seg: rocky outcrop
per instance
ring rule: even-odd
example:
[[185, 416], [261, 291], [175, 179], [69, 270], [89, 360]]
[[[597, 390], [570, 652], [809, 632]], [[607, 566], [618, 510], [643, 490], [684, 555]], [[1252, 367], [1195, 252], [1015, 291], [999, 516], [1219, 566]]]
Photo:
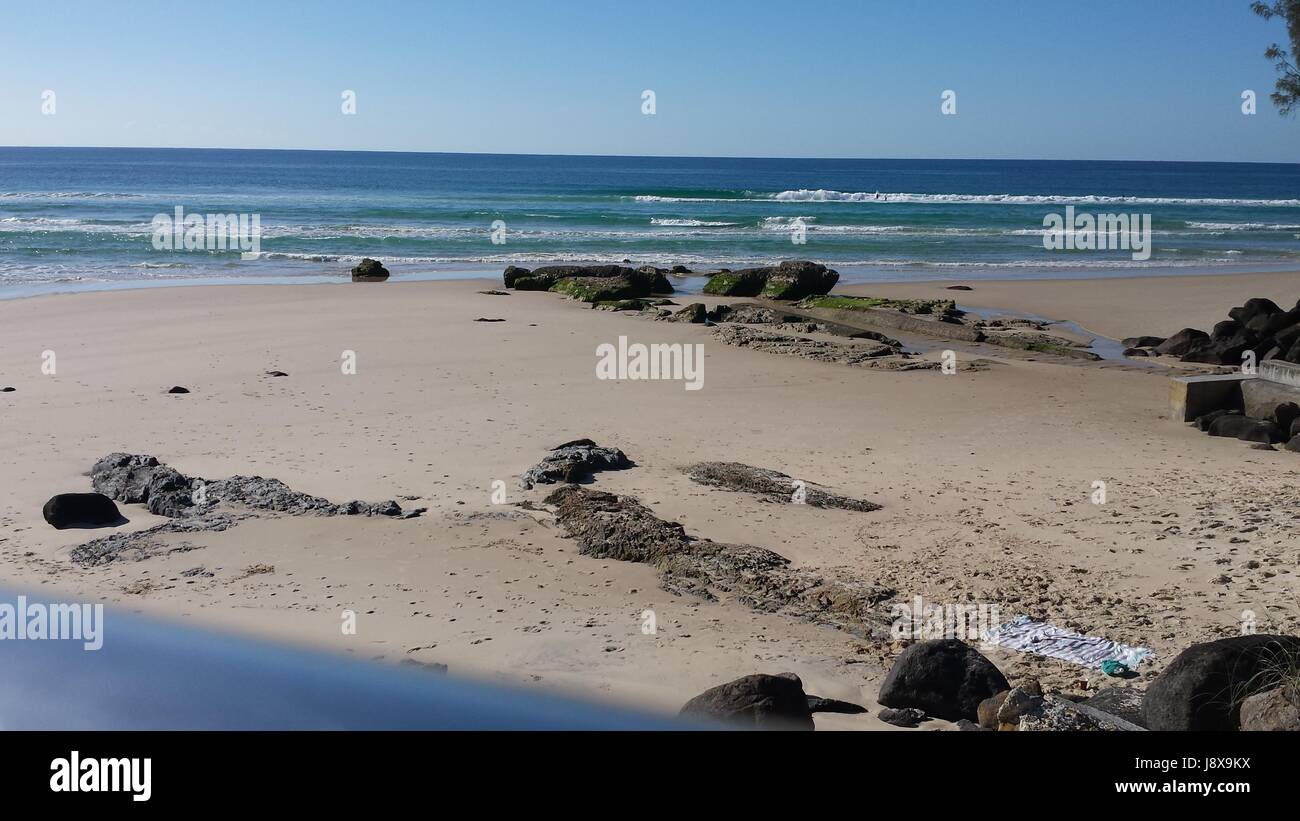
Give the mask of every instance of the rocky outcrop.
[[522, 474], [519, 481], [520, 488], [530, 489], [537, 484], [552, 484], [562, 482], [578, 482], [597, 471], [619, 469], [631, 466], [631, 462], [620, 449], [599, 446], [593, 441], [585, 438], [564, 443], [553, 448], [543, 460]]
[[882, 705], [893, 707], [916, 707], [930, 715], [952, 721], [960, 719], [976, 720], [981, 702], [1011, 688], [1006, 679], [989, 660], [972, 647], [957, 639], [938, 639], [911, 644], [898, 656], [882, 684], [877, 700]]
[[1233, 637], [1193, 645], [1182, 652], [1164, 669], [1146, 691], [1143, 706], [1147, 726], [1152, 730], [1235, 730], [1239, 728], [1241, 703], [1251, 696], [1278, 686], [1278, 672], [1288, 669], [1294, 670], [1300, 655], [1300, 638], [1286, 636], [1258, 634]]
[[337, 504], [323, 498], [295, 491], [279, 480], [257, 476], [235, 476], [220, 480], [208, 480], [188, 477], [148, 455], [113, 453], [97, 461], [91, 471], [92, 486], [99, 492], [126, 504], [145, 504], [152, 513], [171, 518], [205, 513], [221, 502], [238, 504], [253, 508], [294, 514], [315, 513], [329, 515], [372, 515], [395, 516], [402, 514], [400, 506], [392, 500], [376, 503], [353, 501]]
[[351, 277], [353, 282], [379, 282], [386, 281], [390, 275], [389, 271], [378, 261], [370, 258], [365, 258], [351, 270]]
[[43, 507], [42, 512], [44, 520], [56, 529], [76, 527], [98, 527], [119, 525], [126, 521], [114, 503], [112, 499], [100, 493], [66, 493], [56, 495], [49, 499]]
[[1276, 423], [1270, 420], [1258, 419], [1236, 414], [1223, 414], [1209, 422], [1207, 430], [1210, 436], [1236, 438], [1243, 441], [1269, 444], [1283, 442], [1287, 439]]
[[210, 512], [173, 519], [143, 530], [124, 533], [120, 532], [87, 542], [70, 550], [70, 560], [79, 567], [94, 567], [106, 565], [118, 561], [139, 561], [165, 554], [190, 550], [194, 547], [186, 543], [170, 545], [158, 537], [168, 534], [219, 532], [234, 526], [249, 514], [235, 514]]
[[807, 261], [786, 261], [776, 265], [715, 273], [702, 289], [708, 294], [727, 296], [763, 296], [774, 299], [797, 300], [810, 295], [828, 293], [838, 280], [839, 274], [823, 265]]
[[868, 501], [850, 498], [830, 491], [820, 486], [805, 482], [796, 483], [791, 477], [778, 471], [756, 467], [734, 462], [701, 462], [685, 467], [684, 471], [693, 482], [732, 491], [755, 494], [769, 501], [784, 503], [801, 503], [822, 508], [835, 508], [867, 512], [879, 510], [881, 506]]
[[897, 370], [934, 369], [939, 367], [939, 362], [920, 359], [903, 353], [900, 347], [869, 339], [858, 344], [809, 339], [796, 335], [763, 330], [743, 325], [725, 324], [716, 327], [713, 332], [716, 339], [725, 344], [779, 355], [794, 356], [825, 362], [863, 367]]
[[[503, 273], [504, 286], [518, 290], [550, 290], [559, 292], [587, 302], [609, 301], [649, 296], [658, 293], [672, 293], [673, 286], [661, 270], [650, 266], [638, 268], [616, 265], [563, 265], [542, 267], [532, 270], [515, 266], [508, 266]], [[566, 285], [565, 280], [579, 280]]]
[[801, 680], [792, 672], [776, 675], [754, 674], [709, 689], [688, 701], [681, 709], [680, 717], [720, 721], [753, 729], [768, 730], [814, 730], [814, 724]]
[[[1270, 300], [1262, 298], [1253, 298], [1229, 311], [1229, 319], [1217, 323], [1210, 333], [1186, 327], [1154, 347], [1155, 353], [1177, 357], [1186, 362], [1239, 366], [1247, 352], [1252, 352], [1258, 361], [1275, 358], [1291, 362], [1300, 362], [1300, 303], [1286, 311]], [[1138, 337], [1142, 340], [1153, 339], [1149, 337]]]
[[712, 600], [729, 597], [761, 612], [780, 613], [813, 622], [838, 627], [863, 637], [886, 634], [891, 620], [885, 604], [894, 591], [866, 581], [847, 570], [833, 574], [790, 567], [790, 560], [772, 551], [750, 545], [718, 543], [689, 536], [681, 524], [660, 519], [635, 498], [596, 491], [575, 485], [565, 485], [548, 496], [544, 502], [555, 507], [556, 520], [567, 536], [577, 541], [581, 555], [649, 564], [659, 569], [661, 586], [670, 592]]

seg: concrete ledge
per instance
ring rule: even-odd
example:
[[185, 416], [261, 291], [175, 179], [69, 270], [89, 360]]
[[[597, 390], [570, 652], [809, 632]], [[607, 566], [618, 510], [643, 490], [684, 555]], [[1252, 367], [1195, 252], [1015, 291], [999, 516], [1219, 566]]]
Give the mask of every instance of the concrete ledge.
[[1172, 377], [1169, 384], [1170, 418], [1180, 422], [1189, 422], [1210, 411], [1221, 409], [1241, 410], [1244, 405], [1242, 383], [1255, 380], [1255, 375], [1234, 374]]
[[1264, 361], [1258, 365], [1257, 369], [1259, 377], [1270, 382], [1285, 385], [1300, 390], [1300, 364], [1291, 363], [1281, 360], [1274, 359]]

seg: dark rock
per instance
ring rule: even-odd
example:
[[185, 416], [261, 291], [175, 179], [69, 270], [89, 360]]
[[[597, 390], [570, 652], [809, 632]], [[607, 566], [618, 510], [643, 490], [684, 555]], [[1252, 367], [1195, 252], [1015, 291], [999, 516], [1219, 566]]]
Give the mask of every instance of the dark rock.
[[1202, 331], [1190, 328], [1184, 328], [1155, 347], [1156, 353], [1164, 355], [1182, 356], [1188, 352], [1196, 342], [1209, 340], [1209, 335]]
[[995, 694], [1012, 689], [1005, 678], [979, 651], [954, 638], [919, 642], [907, 647], [898, 657], [882, 684], [877, 701], [882, 705], [894, 707], [916, 707], [931, 715], [948, 720], [977, 718], [979, 703]]
[[187, 543], [169, 544], [159, 539], [159, 535], [179, 533], [220, 532], [234, 526], [248, 514], [236, 515], [222, 513], [208, 513], [169, 520], [144, 530], [116, 533], [90, 541], [71, 550], [70, 559], [78, 567], [99, 567], [118, 561], [139, 561], [161, 555], [192, 550], [193, 546]]
[[1147, 351], [1141, 348], [1137, 348], [1132, 347], [1130, 348], [1126, 348], [1123, 352], [1124, 357], [1146, 357], [1150, 355]]
[[66, 493], [53, 496], [45, 504], [42, 511], [44, 519], [57, 530], [73, 527], [97, 527], [118, 525], [127, 522], [112, 500], [101, 493]]
[[[253, 476], [237, 476], [211, 481], [187, 477], [151, 456], [113, 453], [97, 461], [91, 471], [92, 487], [119, 502], [145, 504], [154, 514], [170, 517], [185, 517], [208, 512], [212, 506], [222, 502], [242, 504], [251, 507], [294, 514], [317, 513], [328, 515], [399, 515], [401, 508], [391, 500], [377, 503], [353, 502], [338, 506], [326, 499], [294, 491], [279, 480]], [[202, 487], [204, 503], [196, 502], [197, 489]]]
[[1253, 298], [1247, 300], [1244, 306], [1232, 308], [1228, 313], [1231, 318], [1240, 323], [1245, 324], [1257, 316], [1282, 313], [1282, 309], [1273, 302], [1265, 298]]
[[169, 394], [186, 394], [190, 393], [190, 390], [182, 386], [173, 386], [166, 392]]
[[369, 282], [384, 281], [388, 279], [390, 275], [389, 271], [378, 261], [370, 258], [365, 258], [351, 270], [352, 282]]
[[1282, 431], [1290, 432], [1296, 420], [1300, 418], [1300, 404], [1293, 402], [1288, 402], [1277, 405], [1272, 415], [1274, 420]]
[[272, 377], [286, 377], [289, 375], [287, 373], [282, 371], [276, 370], [268, 371], [267, 370], [266, 375]]
[[1208, 431], [1209, 435], [1219, 437], [1230, 437], [1249, 442], [1274, 443], [1284, 441], [1282, 432], [1274, 422], [1235, 414], [1225, 414], [1215, 419], [1209, 424]]
[[530, 489], [537, 484], [551, 484], [562, 481], [578, 481], [596, 471], [627, 468], [632, 464], [620, 449], [599, 446], [590, 439], [579, 439], [556, 446], [543, 460], [522, 474], [519, 481], [521, 489]]
[[1295, 433], [1286, 443], [1284, 447], [1285, 450], [1293, 452], [1300, 452], [1300, 433]]
[[1228, 409], [1218, 409], [1197, 417], [1193, 423], [1200, 431], [1205, 432], [1209, 430], [1212, 423], [1217, 419], [1226, 415], [1240, 415], [1240, 411]]
[[669, 273], [680, 275], [692, 274], [692, 271], [688, 267], [681, 265], [673, 265]]
[[1156, 347], [1162, 344], [1166, 339], [1162, 337], [1150, 336], [1138, 336], [1123, 339], [1122, 344], [1128, 348], [1147, 348]]
[[822, 712], [845, 714], [861, 714], [867, 712], [866, 708], [856, 704], [839, 700], [820, 697], [809, 694], [807, 698], [809, 711], [813, 713]]
[[1210, 334], [1211, 340], [1225, 340], [1233, 337], [1240, 333], [1243, 328], [1242, 323], [1232, 319], [1217, 322]]
[[91, 468], [92, 488], [122, 503], [146, 505], [152, 514], [170, 517], [187, 515], [194, 504], [190, 480], [175, 470], [161, 463], [153, 456], [113, 453], [97, 461]]
[[494, 289], [484, 290], [476, 292], [483, 295], [507, 296], [510, 294], [506, 291]]
[[807, 296], [828, 293], [838, 280], [839, 274], [823, 265], [806, 261], [785, 261], [776, 266], [752, 268], [735, 271], [721, 271], [713, 275], [704, 287], [704, 293], [728, 296], [764, 296], [775, 299], [797, 300]]
[[479, 322], [486, 322], [490, 323], [501, 322], [505, 322], [506, 320], [502, 318], [489, 318], [479, 317], [472, 321]]
[[[796, 486], [793, 479], [784, 473], [733, 462], [701, 462], [683, 468], [691, 480], [697, 483], [732, 491], [752, 493], [778, 503], [793, 503]], [[803, 490], [803, 503], [822, 508], [835, 508], [867, 512], [881, 509], [880, 505], [864, 500], [855, 499], [840, 495], [805, 481], [802, 486]]]
[[699, 323], [703, 323], [707, 317], [707, 310], [705, 305], [701, 303], [692, 303], [672, 314], [672, 321], [678, 322]]
[[814, 730], [814, 724], [800, 679], [791, 672], [773, 676], [761, 674], [749, 675], [705, 691], [687, 702], [680, 711], [681, 717], [716, 720], [762, 730]]
[[1264, 450], [1273, 451], [1277, 449], [1271, 444], [1257, 443], [1252, 445], [1251, 444], [1251, 449], [1260, 450]]
[[[563, 265], [559, 266], [546, 266], [531, 270], [510, 266], [502, 273], [505, 286], [519, 290], [554, 290], [591, 302], [648, 296], [653, 293], [672, 293], [672, 285], [659, 269], [647, 265], [636, 269], [619, 265]], [[569, 279], [577, 279], [583, 282], [569, 285], [561, 284]], [[602, 284], [596, 280], [612, 280]]]
[[951, 286], [947, 286], [946, 289], [950, 290], [971, 291], [975, 290], [971, 286], [961, 285], [955, 285]]
[[8, 393], [9, 392], [15, 392], [15, 388], [11, 386], [4, 386], [6, 387], [0, 388], [0, 392]]
[[1293, 664], [1300, 651], [1300, 638], [1275, 635], [1258, 634], [1240, 636], [1192, 645], [1177, 656], [1147, 689], [1143, 704], [1146, 726], [1153, 730], [1235, 730], [1239, 728], [1241, 702], [1250, 696], [1278, 686], [1270, 672], [1287, 663]]
[[1081, 703], [1087, 706], [1118, 717], [1139, 726], [1145, 727], [1145, 717], [1143, 709], [1144, 692], [1136, 687], [1104, 687]]
[[1242, 701], [1240, 708], [1240, 729], [1244, 731], [1300, 731], [1300, 688], [1293, 682], [1287, 686], [1280, 686], [1248, 697]]
[[1300, 434], [1300, 419], [1295, 419], [1291, 424], [1289, 431], [1289, 437], [1294, 437]]
[[916, 726], [927, 718], [926, 713], [922, 710], [914, 708], [884, 708], [876, 715], [881, 721], [900, 727], [911, 728]]

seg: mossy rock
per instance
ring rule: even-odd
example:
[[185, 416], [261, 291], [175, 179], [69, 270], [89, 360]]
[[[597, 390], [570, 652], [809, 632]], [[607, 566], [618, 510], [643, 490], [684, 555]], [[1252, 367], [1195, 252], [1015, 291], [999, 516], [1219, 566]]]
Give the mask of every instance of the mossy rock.
[[646, 295], [644, 285], [631, 280], [618, 277], [605, 278], [597, 277], [570, 277], [559, 280], [548, 289], [552, 292], [564, 294], [576, 300], [591, 303], [613, 302], [631, 299]]
[[748, 269], [744, 271], [719, 273], [713, 275], [703, 288], [703, 292], [711, 295], [732, 296], [757, 296], [762, 290], [765, 283], [765, 277], [758, 273], [756, 269]]

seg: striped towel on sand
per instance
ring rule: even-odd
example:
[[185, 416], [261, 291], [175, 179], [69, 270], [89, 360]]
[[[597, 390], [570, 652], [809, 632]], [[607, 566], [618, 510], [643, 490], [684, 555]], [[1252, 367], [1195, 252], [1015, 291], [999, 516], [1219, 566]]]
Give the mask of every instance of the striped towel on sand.
[[1022, 616], [998, 627], [985, 630], [981, 637], [987, 643], [1067, 661], [1098, 669], [1105, 660], [1118, 660], [1133, 669], [1152, 652], [1147, 648], [1127, 646], [1104, 638], [1086, 636], [1059, 628], [1026, 616]]

